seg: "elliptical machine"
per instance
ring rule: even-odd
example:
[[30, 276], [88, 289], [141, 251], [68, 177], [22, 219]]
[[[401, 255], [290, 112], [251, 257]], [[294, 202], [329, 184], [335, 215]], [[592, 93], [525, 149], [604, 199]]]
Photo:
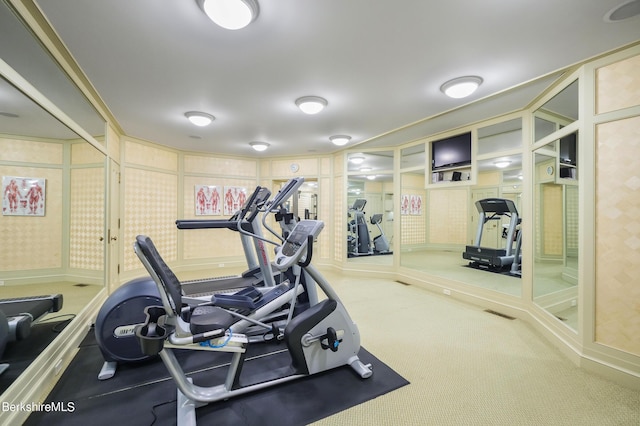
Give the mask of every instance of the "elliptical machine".
[[[268, 203], [265, 188], [258, 187], [239, 212], [227, 220], [201, 220], [177, 221], [186, 229], [223, 228], [239, 231], [243, 239], [243, 246], [247, 254], [247, 238], [257, 240], [255, 247], [261, 260], [260, 267], [247, 270], [258, 272], [228, 279], [208, 279], [209, 287], [203, 280], [182, 282], [180, 289], [183, 302], [194, 307], [202, 303], [215, 303], [245, 317], [244, 321], [236, 326], [237, 330], [251, 334], [256, 333], [254, 340], [272, 340], [278, 331], [273, 328], [267, 331], [262, 325], [268, 322], [277, 328], [290, 317], [314, 304], [317, 299], [314, 283], [307, 284], [309, 277], [305, 274], [299, 278], [301, 284], [294, 289], [293, 283], [297, 278], [288, 270], [278, 270], [273, 274], [271, 265], [266, 259], [265, 242], [273, 243], [263, 237], [256, 219], [258, 213], [262, 213], [262, 222], [265, 227], [266, 216], [271, 213], [282, 213], [282, 205], [305, 180], [301, 177], [290, 180]], [[151, 277], [141, 277], [124, 284], [110, 295], [101, 308], [95, 321], [95, 336], [105, 361], [98, 377], [101, 381], [114, 377], [118, 363], [132, 363], [146, 361], [150, 357], [142, 352], [134, 334], [134, 328], [144, 321], [144, 308], [162, 303], [161, 296], [155, 283]], [[298, 301], [294, 309], [284, 309], [290, 304], [294, 290]], [[272, 281], [259, 280], [261, 270], [263, 277], [271, 277]], [[219, 293], [229, 289], [235, 289], [233, 294]], [[276, 232], [267, 227], [270, 232], [281, 238]], [[260, 320], [256, 330], [251, 328]], [[225, 289], [222, 283], [227, 283], [229, 287]]]
[[[283, 270], [291, 267], [304, 269], [312, 276], [327, 297], [291, 320], [283, 331], [282, 336], [292, 361], [290, 366], [272, 371], [261, 371], [255, 376], [241, 377], [248, 343], [246, 336], [231, 331], [234, 319], [223, 309], [208, 306], [182, 310], [180, 284], [165, 263], [148, 237], [140, 236], [136, 239], [135, 251], [155, 281], [162, 298], [162, 305], [145, 308], [146, 321], [135, 332], [144, 353], [150, 356], [159, 355], [177, 385], [177, 422], [179, 426], [196, 424], [196, 407], [306, 377], [348, 364], [363, 379], [369, 378], [373, 373], [370, 365], [365, 365], [358, 357], [360, 338], [358, 330], [335, 292], [329, 284], [311, 264], [313, 242], [324, 226], [323, 222], [315, 220], [304, 220], [299, 222], [282, 245], [277, 248], [274, 265]], [[175, 348], [232, 352], [232, 357], [224, 383], [206, 387], [196, 385], [187, 377], [173, 352]]]
[[374, 253], [381, 254], [391, 254], [390, 245], [389, 241], [386, 236], [380, 224], [381, 224], [383, 216], [382, 214], [374, 214], [370, 219], [371, 224], [376, 225], [380, 233], [379, 235], [373, 238]]
[[365, 256], [373, 254], [368, 227], [366, 221], [364, 209], [367, 201], [364, 199], [356, 199], [352, 207], [350, 208], [348, 213], [349, 217], [354, 217], [348, 223], [348, 228], [349, 234], [347, 238], [347, 248], [349, 257], [358, 256]]

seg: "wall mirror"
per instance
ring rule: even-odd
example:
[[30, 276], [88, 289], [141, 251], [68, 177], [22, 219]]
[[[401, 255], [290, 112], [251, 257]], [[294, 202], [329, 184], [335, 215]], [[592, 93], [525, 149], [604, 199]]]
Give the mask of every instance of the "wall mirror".
[[394, 212], [393, 174], [394, 162], [394, 151], [373, 151], [371, 152], [352, 152], [347, 155], [347, 202], [348, 210], [346, 220], [347, 233], [346, 250], [346, 255], [349, 262], [370, 263], [388, 265], [393, 265], [394, 239], [393, 230]]
[[565, 126], [579, 119], [578, 115], [578, 80], [575, 80], [537, 110], [534, 112], [534, 140], [538, 141]]
[[[478, 231], [478, 212], [474, 202], [480, 199], [502, 197], [513, 201], [519, 209], [522, 189], [522, 121], [520, 117], [478, 128], [476, 161], [474, 165], [477, 174], [476, 185], [432, 187], [425, 191], [425, 169], [403, 169], [401, 175], [401, 218], [402, 248], [400, 265], [446, 279], [520, 297], [522, 287], [518, 273], [512, 274], [509, 266], [500, 271], [469, 267], [469, 260], [462, 258], [467, 245], [473, 245]], [[507, 245], [503, 232], [509, 221], [508, 216], [488, 223], [483, 229], [481, 245], [496, 248]], [[406, 162], [402, 149], [402, 163]], [[407, 152], [408, 157], [416, 154]]]
[[[62, 295], [60, 310], [46, 314], [40, 321], [32, 321], [28, 335], [6, 344], [0, 362], [8, 364], [6, 371], [0, 375], [0, 391], [4, 391], [22, 376], [28, 377], [30, 364], [77, 314], [88, 305], [103, 288], [105, 281], [105, 155], [68, 128], [61, 122], [2, 77], [0, 83], [0, 177], [3, 182], [3, 211], [0, 215], [0, 228], [4, 236], [10, 236], [3, 244], [0, 259], [0, 281], [3, 285], [2, 298], [24, 298], [43, 295]], [[60, 101], [55, 106], [77, 123], [88, 126], [87, 132], [98, 137], [104, 135], [105, 124], [89, 103], [3, 1], [0, 5], [0, 56], [2, 60], [1, 75], [19, 73], [50, 101]]]
[[[534, 151], [534, 188], [533, 195], [535, 210], [534, 235], [533, 299], [536, 304], [546, 310], [576, 332], [578, 321], [578, 213], [579, 204], [578, 191], [578, 177], [575, 166], [569, 167], [562, 161], [566, 161], [566, 144], [570, 143], [573, 147], [574, 153], [577, 148], [578, 134], [573, 134], [550, 143]], [[576, 158], [577, 154], [570, 154]]]

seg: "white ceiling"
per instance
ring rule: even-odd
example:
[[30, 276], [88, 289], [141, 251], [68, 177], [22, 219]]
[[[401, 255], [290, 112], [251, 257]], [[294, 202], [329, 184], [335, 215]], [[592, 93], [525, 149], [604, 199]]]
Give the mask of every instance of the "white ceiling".
[[[441, 1], [409, 0], [260, 0], [260, 16], [247, 29], [227, 31], [210, 22], [194, 0], [169, 1], [149, 0], [41, 0], [36, 2], [97, 90], [127, 135], [182, 149], [236, 155], [284, 156], [337, 151], [328, 138], [334, 134], [347, 134], [354, 138], [347, 148], [366, 141], [365, 147], [390, 146], [524, 107], [559, 76], [566, 67], [618, 47], [640, 40], [640, 20], [638, 16], [616, 23], [604, 22], [605, 13], [627, 0], [537, 0], [455, 0]], [[485, 82], [473, 96], [464, 100], [447, 99], [438, 89], [448, 79], [466, 75], [480, 75]], [[307, 95], [326, 97], [329, 106], [319, 115], [307, 116], [296, 108], [294, 100]], [[217, 119], [207, 128], [197, 128], [188, 122], [183, 113], [194, 110], [210, 113]], [[272, 145], [268, 151], [258, 154], [250, 149], [250, 141], [265, 141]]]

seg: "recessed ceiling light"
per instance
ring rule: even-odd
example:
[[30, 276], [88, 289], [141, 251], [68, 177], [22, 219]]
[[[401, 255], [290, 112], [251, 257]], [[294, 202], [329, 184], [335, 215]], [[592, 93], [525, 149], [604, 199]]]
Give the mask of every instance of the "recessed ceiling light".
[[483, 79], [477, 76], [466, 76], [453, 79], [446, 82], [439, 89], [448, 96], [454, 98], [463, 98], [472, 94], [482, 83]]
[[244, 28], [256, 19], [259, 13], [259, 6], [256, 0], [197, 0], [199, 6], [212, 21], [223, 28], [233, 30]]
[[618, 22], [629, 19], [636, 16], [640, 15], [640, 0], [629, 0], [613, 8], [605, 14], [604, 19], [605, 22], [612, 23]]
[[351, 139], [351, 137], [346, 135], [334, 135], [329, 138], [330, 141], [334, 144], [338, 146], [343, 146], [347, 144]]
[[494, 165], [498, 168], [504, 168], [508, 167], [511, 163], [511, 161], [505, 160], [500, 160], [502, 161], [498, 161], [494, 162]]
[[376, 179], [376, 175], [368, 175], [365, 177], [369, 180], [374, 180]]
[[251, 142], [249, 145], [255, 150], [259, 152], [265, 151], [265, 150], [271, 145], [265, 142]]
[[209, 114], [195, 111], [185, 112], [185, 115], [189, 120], [192, 123], [197, 126], [203, 127], [208, 125], [216, 118]]
[[356, 165], [361, 164], [365, 161], [365, 158], [361, 156], [352, 156], [354, 157], [349, 157], [349, 161]]
[[372, 170], [372, 168], [370, 167], [363, 167], [358, 170], [361, 172], [367, 172]]
[[310, 115], [319, 113], [321, 111], [326, 107], [328, 103], [326, 99], [320, 97], [314, 96], [307, 96], [299, 98], [295, 101], [296, 105], [305, 113]]

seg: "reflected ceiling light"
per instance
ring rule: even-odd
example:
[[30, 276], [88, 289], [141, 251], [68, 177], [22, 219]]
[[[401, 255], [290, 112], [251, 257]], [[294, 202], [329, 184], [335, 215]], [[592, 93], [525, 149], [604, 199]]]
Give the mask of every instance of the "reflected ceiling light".
[[482, 83], [483, 79], [477, 76], [466, 76], [453, 79], [446, 82], [439, 89], [448, 96], [452, 98], [463, 98], [471, 95]]
[[244, 28], [256, 19], [259, 13], [259, 6], [256, 0], [197, 0], [200, 7], [213, 22], [225, 29], [234, 30]]
[[368, 175], [366, 176], [368, 180], [375, 180], [376, 176], [377, 175]]
[[351, 139], [351, 137], [346, 135], [334, 135], [329, 138], [330, 141], [334, 144], [338, 146], [343, 146], [347, 144]]
[[271, 145], [265, 142], [251, 142], [249, 145], [255, 150], [259, 152], [265, 151], [265, 150]]
[[499, 168], [505, 168], [511, 164], [511, 161], [505, 160], [501, 160], [503, 161], [498, 161], [494, 162], [494, 165]]
[[361, 164], [365, 161], [365, 158], [361, 156], [352, 156], [354, 157], [349, 157], [349, 161], [356, 165]]
[[209, 114], [195, 111], [185, 112], [185, 115], [189, 120], [193, 124], [201, 127], [209, 125], [215, 118], [215, 117]]
[[328, 103], [326, 99], [320, 97], [314, 96], [307, 96], [299, 98], [294, 103], [305, 113], [310, 115], [319, 113], [321, 111], [326, 107]]
[[609, 23], [613, 23], [618, 22], [632, 18], [636, 16], [640, 15], [640, 0], [630, 0], [618, 5], [607, 12], [604, 16], [604, 21]]
[[363, 167], [358, 170], [362, 172], [367, 172], [372, 170], [372, 168], [370, 167]]

